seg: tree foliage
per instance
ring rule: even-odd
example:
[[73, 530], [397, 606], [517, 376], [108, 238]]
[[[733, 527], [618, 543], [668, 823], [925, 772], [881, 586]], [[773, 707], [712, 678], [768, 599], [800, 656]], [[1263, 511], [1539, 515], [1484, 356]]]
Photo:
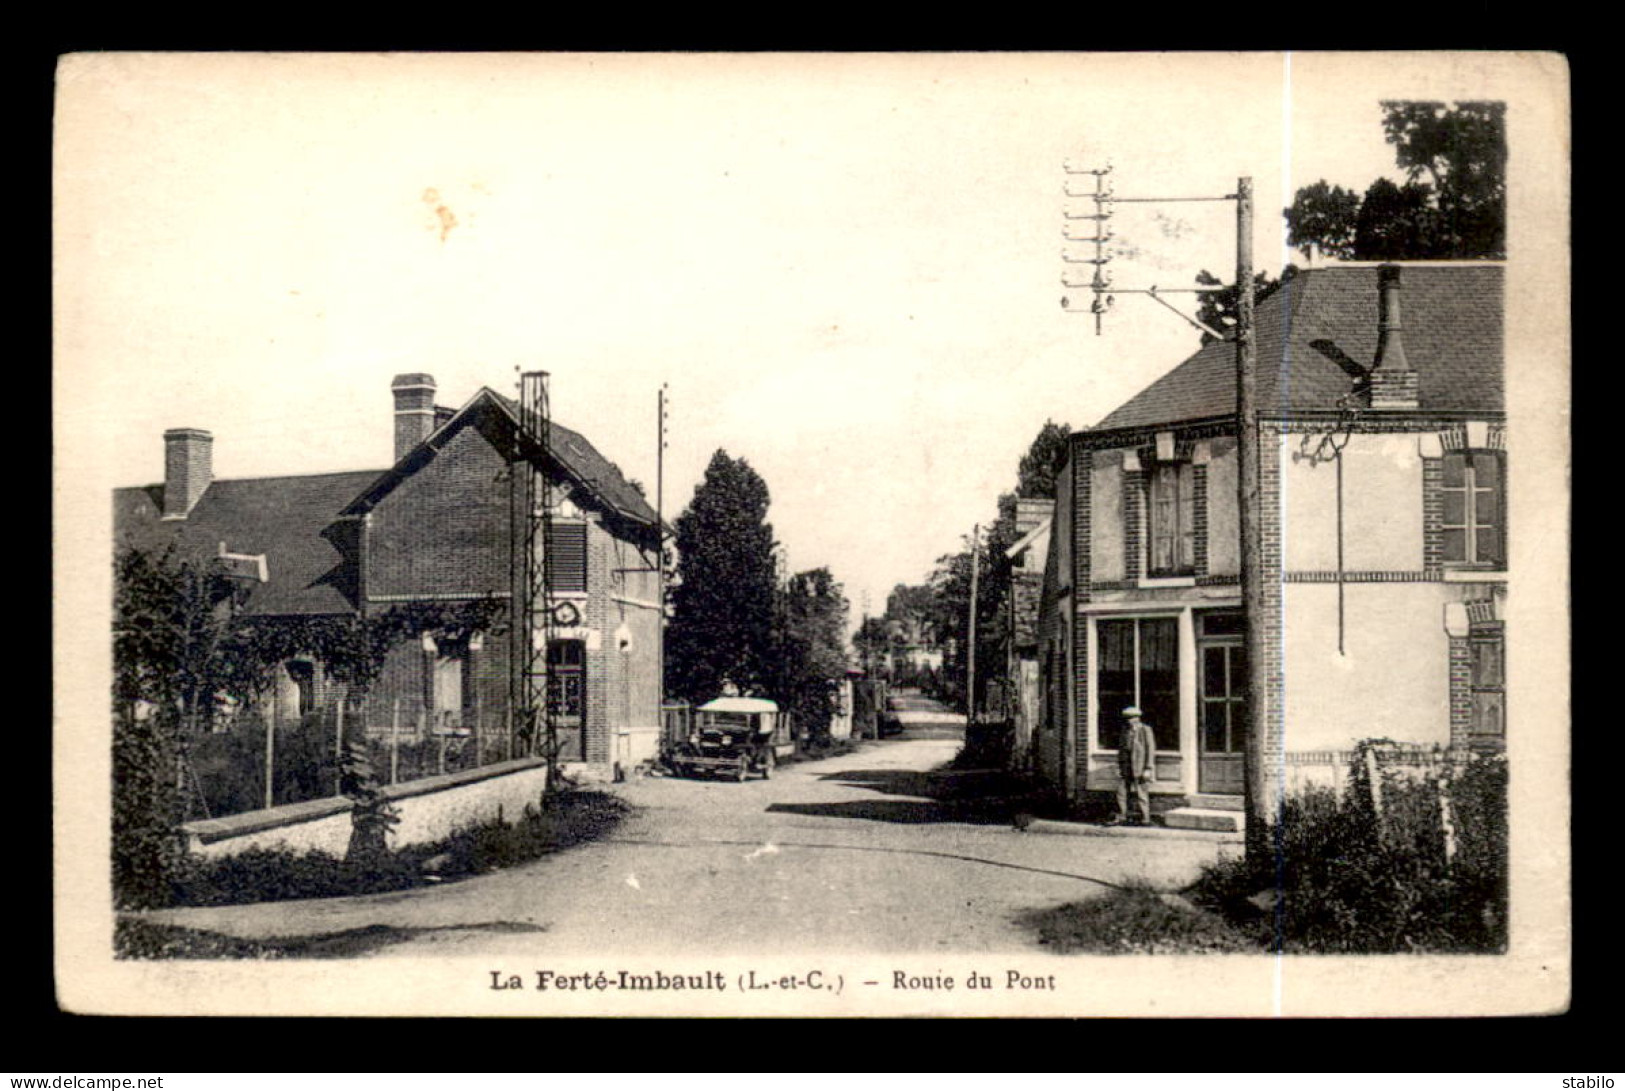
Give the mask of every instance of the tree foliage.
[[864, 617], [853, 637], [853, 644], [858, 656], [859, 665], [868, 674], [879, 677], [889, 677], [890, 653], [893, 643], [892, 632], [886, 617]]
[[1071, 435], [1070, 426], [1047, 420], [1018, 463], [1017, 497], [1031, 499], [1052, 499], [1055, 491], [1056, 474]]
[[172, 547], [160, 553], [126, 547], [115, 554], [113, 628], [114, 675], [113, 798], [114, 896], [122, 906], [164, 905], [184, 851], [178, 839], [183, 759], [191, 740], [212, 726], [223, 698], [245, 703], [260, 697], [272, 680], [272, 668], [296, 656], [311, 655], [355, 697], [363, 695], [376, 679], [391, 648], [426, 632], [455, 637], [493, 628], [504, 607], [497, 601], [404, 604], [374, 616], [270, 617], [241, 614], [246, 586], [225, 576], [209, 560], [190, 557]]
[[1309, 257], [1317, 247], [1325, 255], [1342, 260], [1503, 259], [1506, 255], [1505, 232], [1507, 151], [1504, 102], [1386, 101], [1382, 103], [1384, 139], [1394, 147], [1396, 165], [1406, 176], [1403, 186], [1379, 177], [1360, 195], [1322, 180], [1298, 190], [1292, 206], [1284, 210], [1290, 244]]
[[766, 520], [770, 499], [766, 484], [744, 458], [734, 459], [720, 448], [714, 455], [690, 503], [675, 523], [677, 563], [671, 599], [673, 611], [666, 643], [666, 689], [672, 696], [698, 703], [714, 699], [729, 682], [746, 695], [769, 692], [775, 679], [772, 658], [774, 639], [775, 569], [773, 530]]
[[791, 576], [785, 589], [778, 654], [779, 673], [773, 695], [790, 710], [806, 735], [815, 740], [828, 738], [830, 720], [838, 707], [839, 685], [847, 669], [845, 634], [849, 607], [842, 588], [827, 568], [818, 568]]
[[1054, 499], [1056, 474], [1072, 434], [1070, 425], [1047, 420], [1034, 437], [1016, 465], [1016, 488], [997, 497], [995, 519], [980, 528], [978, 541], [973, 543], [967, 534], [963, 549], [939, 557], [926, 583], [918, 586], [898, 585], [888, 598], [886, 619], [892, 631], [916, 638], [926, 634], [944, 649], [943, 668], [937, 682], [940, 696], [954, 703], [964, 702], [969, 681], [971, 593], [974, 556], [976, 595], [976, 689], [979, 696], [986, 694], [989, 682], [1003, 678], [1007, 667], [1006, 620], [1010, 602], [1013, 563], [1006, 553], [1019, 539], [1016, 516], [1018, 499]]

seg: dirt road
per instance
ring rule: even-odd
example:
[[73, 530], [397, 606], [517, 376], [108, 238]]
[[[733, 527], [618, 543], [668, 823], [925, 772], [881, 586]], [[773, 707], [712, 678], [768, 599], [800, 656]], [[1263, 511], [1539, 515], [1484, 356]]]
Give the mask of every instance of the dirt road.
[[376, 896], [163, 912], [151, 919], [248, 938], [372, 931], [364, 955], [583, 953], [656, 954], [692, 950], [697, 942], [710, 954], [1035, 951], [1033, 935], [1017, 920], [1023, 911], [1086, 898], [1133, 877], [1172, 887], [1188, 882], [1221, 849], [1216, 839], [1156, 831], [1163, 837], [1081, 836], [1047, 822], [1020, 833], [1011, 824], [1008, 803], [985, 795], [991, 774], [947, 770], [961, 742], [950, 721], [936, 715], [896, 736], [834, 759], [781, 766], [771, 779], [739, 783], [654, 777], [617, 787], [639, 811], [611, 837], [521, 867], [439, 887]]

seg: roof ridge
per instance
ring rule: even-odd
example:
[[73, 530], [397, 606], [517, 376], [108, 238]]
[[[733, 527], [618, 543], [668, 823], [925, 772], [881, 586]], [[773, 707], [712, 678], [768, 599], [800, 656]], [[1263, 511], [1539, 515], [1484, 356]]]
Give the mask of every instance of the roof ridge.
[[[210, 485], [262, 481], [308, 480], [313, 478], [355, 475], [370, 475], [375, 476], [387, 471], [374, 469], [357, 469], [353, 470], [323, 471], [306, 474], [279, 474], [244, 477], [213, 477], [210, 481]], [[142, 484], [134, 485], [115, 486], [114, 491], [138, 489], [165, 488], [163, 479]]]
[[255, 481], [304, 479], [366, 474], [375, 475], [385, 471], [369, 468], [350, 470], [321, 471], [307, 474], [281, 474], [226, 478], [214, 477], [210, 483], [225, 483]]

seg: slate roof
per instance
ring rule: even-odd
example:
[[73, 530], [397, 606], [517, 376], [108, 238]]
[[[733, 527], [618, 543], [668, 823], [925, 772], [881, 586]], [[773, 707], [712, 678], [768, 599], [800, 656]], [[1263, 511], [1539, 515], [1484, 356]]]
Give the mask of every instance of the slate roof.
[[268, 583], [251, 585], [245, 612], [257, 614], [328, 614], [350, 612], [356, 608], [352, 538], [346, 528], [354, 524], [336, 520], [341, 509], [383, 471], [375, 470], [326, 474], [213, 481], [184, 520], [161, 521], [162, 485], [114, 490], [114, 523], [116, 544], [158, 549], [172, 542], [192, 557], [213, 557], [223, 542], [230, 553], [267, 555]]
[[[268, 583], [251, 585], [246, 613], [315, 615], [350, 612], [357, 608], [355, 520], [343, 517], [365, 511], [416, 465], [421, 464], [422, 452], [418, 450], [387, 469], [326, 474], [213, 481], [184, 520], [162, 521], [163, 484], [114, 490], [114, 528], [116, 545], [159, 550], [172, 542], [193, 557], [215, 557], [222, 542], [229, 553], [267, 555]], [[559, 463], [608, 507], [634, 522], [655, 526], [659, 520], [649, 504], [584, 436], [555, 422], [551, 428], [550, 451]], [[441, 428], [466, 425], [488, 395], [514, 420], [518, 420], [513, 402], [485, 388]]]
[[[617, 466], [598, 451], [585, 436], [553, 420], [550, 425], [549, 453], [566, 468], [568, 472], [590, 488], [597, 496], [626, 517], [653, 526], [659, 517], [645, 498], [625, 478]], [[493, 396], [514, 420], [518, 421], [518, 406], [513, 400], [491, 391]]]
[[[1259, 406], [1264, 413], [1333, 408], [1350, 389], [1350, 374], [1310, 343], [1326, 341], [1363, 367], [1370, 367], [1377, 343], [1378, 289], [1376, 266], [1331, 266], [1302, 271], [1256, 307]], [[1418, 374], [1420, 410], [1503, 412], [1503, 268], [1497, 264], [1402, 264], [1401, 322], [1407, 359]], [[1093, 431], [1142, 427], [1230, 415], [1235, 413], [1235, 345], [1228, 340], [1210, 343], [1101, 420]]]

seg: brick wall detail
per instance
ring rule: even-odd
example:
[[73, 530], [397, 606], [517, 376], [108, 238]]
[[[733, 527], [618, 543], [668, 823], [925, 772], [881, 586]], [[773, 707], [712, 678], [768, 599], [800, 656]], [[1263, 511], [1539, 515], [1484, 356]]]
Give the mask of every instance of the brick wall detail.
[[1192, 468], [1193, 478], [1193, 547], [1194, 575], [1199, 578], [1208, 575], [1207, 561], [1208, 547], [1208, 465], [1198, 464]]
[[1143, 538], [1142, 518], [1143, 520], [1144, 474], [1142, 470], [1125, 470], [1122, 475], [1123, 503], [1124, 562], [1125, 580], [1132, 582], [1138, 580], [1142, 576]]

